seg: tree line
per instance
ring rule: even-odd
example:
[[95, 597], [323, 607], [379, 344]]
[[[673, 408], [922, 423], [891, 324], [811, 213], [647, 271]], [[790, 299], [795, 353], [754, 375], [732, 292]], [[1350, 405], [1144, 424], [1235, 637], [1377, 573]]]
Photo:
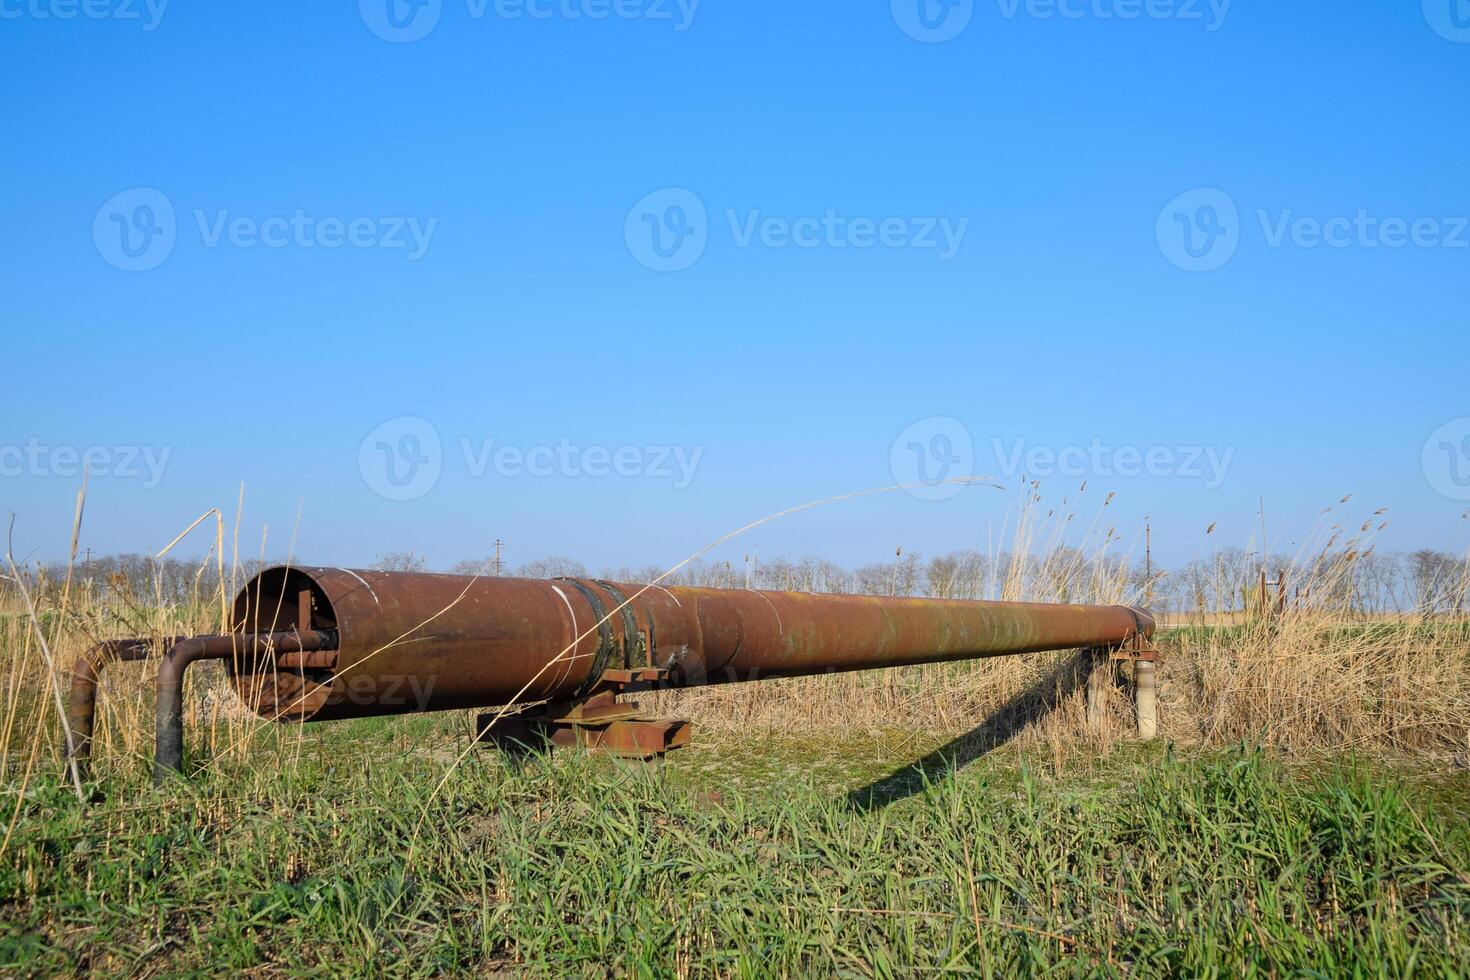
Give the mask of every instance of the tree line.
[[[927, 558], [898, 550], [892, 560], [849, 569], [817, 556], [766, 559], [748, 555], [739, 561], [696, 561], [660, 580], [669, 584], [921, 597], [1147, 604], [1160, 613], [1189, 614], [1246, 612], [1268, 605], [1309, 605], [1373, 615], [1408, 613], [1461, 614], [1470, 611], [1470, 560], [1430, 549], [1401, 553], [1328, 549], [1308, 560], [1265, 558], [1239, 548], [1226, 548], [1171, 570], [1108, 556], [1087, 556], [1073, 549], [1061, 548], [1041, 556], [964, 550]], [[23, 571], [34, 593], [43, 598], [58, 597], [69, 579], [74, 593], [101, 597], [121, 593], [136, 601], [181, 604], [219, 595], [220, 570], [216, 562], [125, 554], [67, 563], [32, 563]], [[463, 561], [435, 570], [423, 556], [408, 551], [379, 554], [371, 566], [376, 569], [543, 578], [592, 576], [585, 564], [566, 557], [552, 556], [498, 569], [493, 559]], [[595, 577], [627, 582], [646, 582], [663, 576], [664, 568], [648, 567], [602, 568]], [[237, 589], [269, 561], [224, 571], [224, 590]]]

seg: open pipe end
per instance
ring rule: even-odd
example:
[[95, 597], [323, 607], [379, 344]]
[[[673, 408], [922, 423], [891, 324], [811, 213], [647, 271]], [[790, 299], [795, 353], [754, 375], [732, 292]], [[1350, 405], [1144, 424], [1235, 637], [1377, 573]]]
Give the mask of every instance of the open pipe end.
[[[231, 685], [243, 702], [264, 719], [296, 722], [307, 721], [317, 714], [330, 696], [337, 662], [334, 655], [307, 657], [272, 649], [239, 654], [226, 659], [226, 669]], [[234, 632], [250, 634], [276, 633], [293, 629], [302, 634], [337, 630], [337, 617], [326, 591], [310, 574], [291, 566], [267, 569], [245, 586], [235, 602], [231, 624]]]

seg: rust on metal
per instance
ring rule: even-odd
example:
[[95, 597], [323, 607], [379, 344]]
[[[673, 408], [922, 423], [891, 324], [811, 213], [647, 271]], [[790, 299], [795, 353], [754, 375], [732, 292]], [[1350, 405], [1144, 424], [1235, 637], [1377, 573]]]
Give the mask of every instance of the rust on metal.
[[[1079, 648], [1125, 650], [1144, 660], [1155, 622], [1147, 612], [1129, 607], [842, 595], [634, 584], [585, 579], [540, 580], [286, 566], [267, 569], [246, 585], [233, 606], [230, 633], [170, 643], [159, 668], [159, 771], [181, 767], [180, 694], [184, 669], [197, 659], [223, 659], [231, 685], [249, 707], [267, 720], [307, 721], [545, 702], [539, 709], [502, 717], [488, 737], [499, 742], [519, 736], [648, 758], [688, 742], [689, 725], [679, 720], [650, 718], [616, 698], [631, 691], [719, 684]], [[90, 717], [96, 684], [74, 682], [74, 711]]]
[[103, 670], [111, 663], [139, 661], [147, 658], [152, 647], [149, 641], [141, 639], [126, 639], [97, 643], [78, 658], [73, 668], [67, 721], [70, 740], [67, 750], [79, 773], [83, 773], [90, 759], [94, 732], [97, 690]]
[[[242, 660], [228, 667], [237, 692], [264, 717], [315, 720], [571, 699], [591, 695], [606, 676], [643, 667], [658, 671], [657, 684], [674, 688], [1088, 647], [1120, 648], [1134, 637], [1151, 637], [1155, 625], [1147, 612], [1126, 607], [839, 595], [609, 583], [590, 580], [536, 580], [321, 568], [268, 569], [248, 585], [235, 604], [234, 623], [241, 632], [271, 632], [305, 589], [314, 597], [311, 628], [333, 630], [338, 639], [334, 661]], [[413, 706], [401, 704], [405, 679], [419, 680]]]

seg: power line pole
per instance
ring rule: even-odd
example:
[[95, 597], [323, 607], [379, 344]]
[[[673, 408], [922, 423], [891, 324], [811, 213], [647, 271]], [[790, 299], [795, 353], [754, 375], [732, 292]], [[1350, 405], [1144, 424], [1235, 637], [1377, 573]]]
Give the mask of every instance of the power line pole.
[[494, 573], [495, 577], [500, 577], [502, 573], [502, 542], [498, 537], [494, 543], [495, 553], [494, 562]]
[[1153, 587], [1153, 579], [1151, 559], [1151, 522], [1146, 518], [1145, 531], [1145, 558], [1146, 564], [1144, 605], [1150, 605]]

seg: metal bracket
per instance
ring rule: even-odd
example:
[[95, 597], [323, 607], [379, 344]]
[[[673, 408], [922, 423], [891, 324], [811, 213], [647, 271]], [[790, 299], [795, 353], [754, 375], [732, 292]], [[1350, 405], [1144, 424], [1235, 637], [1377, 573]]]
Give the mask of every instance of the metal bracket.
[[1135, 633], [1121, 645], [1107, 650], [1109, 658], [1115, 661], [1147, 662], [1156, 663], [1160, 657], [1160, 653], [1156, 645], [1141, 633]]
[[659, 719], [648, 717], [636, 702], [619, 702], [616, 697], [626, 691], [654, 689], [669, 673], [659, 667], [604, 670], [589, 696], [570, 701], [552, 702], [518, 715], [508, 715], [495, 722], [495, 713], [480, 714], [477, 723], [478, 739], [509, 751], [526, 751], [541, 748], [561, 747], [600, 751], [619, 757], [646, 760], [662, 757], [670, 751], [690, 744], [692, 725], [684, 719]]
[[589, 695], [594, 689], [602, 674], [608, 667], [614, 648], [610, 616], [602, 600], [592, 588], [578, 578], [562, 577], [555, 581], [565, 582], [583, 595], [592, 607], [597, 623], [599, 642], [592, 667], [583, 686], [576, 692], [577, 696]]
[[[1117, 647], [1101, 647], [1088, 649], [1093, 665], [1086, 687], [1086, 716], [1089, 727], [1098, 733], [1103, 730], [1108, 689], [1119, 682], [1118, 663], [1130, 661], [1133, 665], [1132, 687], [1139, 737], [1146, 740], [1153, 738], [1157, 731], [1157, 709], [1155, 668], [1160, 656], [1158, 648], [1141, 632], [1135, 632]], [[1107, 670], [1099, 669], [1106, 662]]]

